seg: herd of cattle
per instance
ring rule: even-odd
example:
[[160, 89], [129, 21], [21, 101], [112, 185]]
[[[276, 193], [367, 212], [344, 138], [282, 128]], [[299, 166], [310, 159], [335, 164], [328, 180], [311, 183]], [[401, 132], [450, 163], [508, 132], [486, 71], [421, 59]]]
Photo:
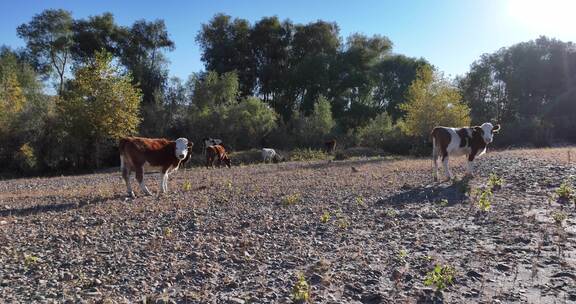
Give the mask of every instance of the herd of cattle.
[[[120, 139], [119, 146], [122, 176], [126, 183], [128, 196], [135, 197], [130, 181], [131, 172], [134, 171], [142, 192], [147, 195], [151, 195], [143, 180], [144, 170], [144, 165], [147, 164], [153, 167], [160, 167], [162, 174], [160, 189], [162, 193], [167, 192], [168, 175], [177, 170], [180, 165], [187, 162], [191, 156], [193, 143], [184, 138], [179, 138], [174, 141], [163, 139], [156, 139], [136, 137], [129, 137]], [[434, 165], [434, 179], [438, 181], [438, 167], [437, 160], [441, 156], [444, 167], [444, 171], [448, 180], [453, 178], [448, 162], [450, 156], [466, 155], [468, 160], [467, 174], [473, 175], [473, 159], [485, 153], [487, 145], [493, 141], [493, 135], [500, 130], [500, 125], [495, 126], [490, 123], [485, 123], [480, 126], [458, 128], [444, 127], [435, 127], [431, 133], [432, 143], [432, 157]], [[214, 167], [215, 161], [219, 167], [223, 164], [230, 168], [231, 161], [221, 139], [204, 138], [202, 150], [206, 157], [206, 167]], [[261, 153], [263, 162], [278, 161], [284, 159], [272, 148], [262, 148]], [[330, 154], [336, 150], [336, 139], [324, 143], [325, 151]]]

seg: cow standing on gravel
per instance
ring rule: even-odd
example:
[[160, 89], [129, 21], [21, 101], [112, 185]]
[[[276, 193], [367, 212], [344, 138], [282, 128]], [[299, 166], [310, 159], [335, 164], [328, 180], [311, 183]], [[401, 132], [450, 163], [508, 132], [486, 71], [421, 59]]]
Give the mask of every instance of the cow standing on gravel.
[[152, 195], [143, 182], [144, 164], [147, 163], [153, 167], [160, 167], [162, 174], [160, 189], [163, 194], [167, 192], [168, 175], [177, 170], [179, 166], [187, 161], [191, 155], [193, 143], [184, 138], [179, 138], [175, 141], [171, 141], [166, 139], [155, 139], [135, 137], [120, 138], [119, 146], [122, 175], [126, 183], [128, 196], [135, 197], [131, 187], [130, 178], [131, 171], [136, 171], [136, 178], [140, 185], [142, 192], [148, 195]]
[[226, 152], [224, 147], [221, 145], [214, 145], [212, 146], [208, 146], [206, 149], [206, 164], [207, 168], [210, 167], [214, 168], [214, 163], [217, 159], [218, 163], [218, 167], [220, 167], [222, 163], [226, 163], [225, 164], [229, 169], [231, 166], [231, 162]]
[[202, 148], [204, 154], [209, 146], [220, 145], [221, 145], [223, 141], [220, 139], [208, 137], [206, 137], [202, 139], [203, 146]]
[[434, 165], [434, 180], [438, 181], [438, 166], [437, 161], [438, 157], [442, 157], [446, 178], [449, 180], [453, 178], [453, 175], [449, 168], [448, 162], [450, 156], [466, 155], [468, 159], [467, 168], [467, 174], [473, 176], [473, 161], [476, 157], [485, 153], [487, 145], [493, 141], [493, 134], [497, 133], [500, 129], [500, 125], [493, 126], [491, 123], [485, 123], [479, 126], [459, 128], [441, 127], [435, 127], [431, 134], [433, 145], [433, 150], [432, 157]]
[[275, 150], [270, 148], [263, 148], [261, 154], [262, 154], [263, 162], [266, 163], [269, 161], [273, 161], [277, 156], [277, 154]]

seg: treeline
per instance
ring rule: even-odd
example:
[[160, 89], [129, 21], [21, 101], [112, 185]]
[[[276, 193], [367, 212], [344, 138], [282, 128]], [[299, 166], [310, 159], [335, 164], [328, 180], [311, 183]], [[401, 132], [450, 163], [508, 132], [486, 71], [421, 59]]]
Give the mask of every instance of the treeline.
[[[237, 150], [267, 146], [288, 149], [296, 147], [319, 147], [324, 140], [337, 138], [341, 146], [363, 145], [379, 148], [395, 153], [427, 153], [427, 134], [434, 125], [463, 125], [496, 120], [504, 126], [498, 144], [543, 145], [558, 141], [575, 142], [576, 50], [573, 44], [546, 38], [519, 44], [485, 55], [472, 64], [470, 72], [455, 80], [446, 79], [427, 61], [394, 53], [392, 43], [386, 36], [354, 34], [343, 40], [336, 24], [322, 21], [302, 24], [267, 16], [254, 23], [221, 14], [214, 16], [196, 35], [207, 72], [194, 73], [185, 81], [175, 78], [169, 79], [165, 52], [176, 48], [162, 20], [136, 22], [130, 26], [117, 25], [110, 13], [74, 20], [68, 11], [48, 9], [17, 28], [18, 35], [26, 41], [27, 47], [18, 51], [5, 47], [0, 52], [0, 168], [22, 173], [59, 172], [66, 170], [85, 170], [117, 164], [116, 142], [118, 137], [134, 134], [153, 137], [187, 137], [196, 142], [206, 136], [222, 138], [231, 149]], [[53, 79], [55, 94], [46, 94], [43, 84]]]

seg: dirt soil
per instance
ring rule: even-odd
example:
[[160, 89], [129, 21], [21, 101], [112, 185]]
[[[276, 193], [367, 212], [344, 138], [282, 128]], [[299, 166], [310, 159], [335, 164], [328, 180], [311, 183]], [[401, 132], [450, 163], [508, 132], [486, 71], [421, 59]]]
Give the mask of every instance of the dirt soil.
[[[563, 181], [570, 178], [574, 187], [576, 148], [549, 149], [490, 152], [477, 160], [475, 177], [468, 181], [433, 183], [430, 159], [397, 159], [379, 158], [256, 165], [217, 169], [193, 168], [176, 172], [169, 180], [169, 193], [160, 197], [137, 194], [138, 198], [128, 199], [119, 172], [77, 176], [5, 180], [0, 182], [0, 302], [115, 303], [133, 302], [188, 303], [291, 303], [299, 274], [306, 279], [310, 303], [561, 303], [576, 301], [576, 214], [573, 202], [559, 202], [551, 196]], [[435, 286], [424, 286], [425, 277], [437, 264], [454, 268], [454, 280], [446, 289], [436, 292]], [[494, 190], [490, 211], [479, 211], [477, 190], [486, 187], [490, 172], [504, 178], [503, 188]], [[154, 192], [159, 189], [160, 175], [146, 174], [147, 186]], [[452, 160], [455, 175], [463, 177], [464, 160]], [[555, 222], [563, 213], [568, 217], [559, 224]]]

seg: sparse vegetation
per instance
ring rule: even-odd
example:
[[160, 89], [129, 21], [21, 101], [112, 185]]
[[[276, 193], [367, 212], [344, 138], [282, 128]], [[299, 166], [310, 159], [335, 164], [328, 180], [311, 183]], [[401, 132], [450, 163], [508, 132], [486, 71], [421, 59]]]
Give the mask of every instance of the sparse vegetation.
[[487, 187], [491, 189], [491, 191], [499, 190], [503, 185], [504, 183], [504, 179], [501, 177], [500, 177], [494, 173], [491, 173], [488, 180]]
[[282, 200], [283, 204], [287, 206], [294, 205], [300, 202], [301, 198], [301, 196], [299, 193], [295, 193], [293, 194], [287, 195], [282, 198]]
[[552, 217], [555, 223], [559, 226], [563, 225], [562, 224], [568, 217], [567, 213], [563, 211], [556, 211], [552, 212]]
[[299, 274], [298, 277], [297, 281], [293, 287], [292, 292], [292, 300], [296, 303], [305, 303], [309, 302], [310, 298], [310, 287], [303, 274]]
[[564, 180], [560, 185], [558, 189], [556, 189], [555, 193], [560, 203], [566, 203], [573, 199], [574, 199], [574, 189], [571, 184], [569, 180]]
[[440, 264], [436, 264], [434, 268], [426, 274], [424, 281], [424, 286], [434, 286], [438, 292], [453, 284], [454, 277], [456, 273], [454, 268], [452, 266], [448, 265], [441, 266]]
[[24, 266], [25, 268], [29, 268], [35, 265], [39, 262], [40, 258], [36, 256], [31, 254], [24, 254]]
[[330, 220], [331, 216], [330, 212], [326, 211], [321, 215], [320, 220], [323, 224], [325, 224]]
[[491, 189], [490, 188], [486, 188], [486, 189], [480, 191], [479, 194], [477, 205], [480, 210], [484, 212], [486, 212], [490, 211], [492, 205], [491, 200], [492, 202], [493, 193]]
[[296, 149], [290, 152], [289, 159], [291, 161], [300, 161], [321, 160], [328, 159], [328, 156], [324, 151], [320, 150], [316, 150], [308, 148], [304, 148], [306, 149]]
[[185, 181], [182, 186], [183, 191], [191, 191], [192, 189], [192, 183], [189, 181]]

